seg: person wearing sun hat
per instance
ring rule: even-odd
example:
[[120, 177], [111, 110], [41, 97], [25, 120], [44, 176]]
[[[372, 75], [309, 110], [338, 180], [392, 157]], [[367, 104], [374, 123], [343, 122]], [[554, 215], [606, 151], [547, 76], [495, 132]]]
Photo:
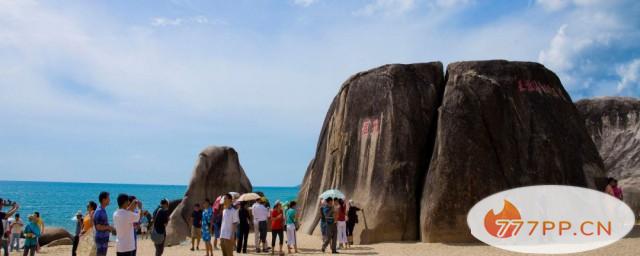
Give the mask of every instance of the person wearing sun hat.
[[72, 252], [72, 256], [77, 256], [76, 252], [79, 244], [80, 236], [83, 229], [83, 218], [82, 211], [80, 210], [76, 213], [75, 218], [76, 224], [75, 231], [73, 239]]

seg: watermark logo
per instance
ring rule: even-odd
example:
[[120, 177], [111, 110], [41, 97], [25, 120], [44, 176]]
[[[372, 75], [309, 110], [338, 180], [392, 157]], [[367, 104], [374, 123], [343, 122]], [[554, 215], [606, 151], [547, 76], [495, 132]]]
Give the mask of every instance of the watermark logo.
[[480, 240], [490, 245], [515, 252], [555, 254], [587, 251], [611, 244], [624, 237], [633, 227], [635, 223], [635, 218], [630, 208], [623, 202], [604, 193], [589, 189], [569, 186], [549, 185], [517, 188], [505, 191], [492, 195], [479, 202], [472, 208], [467, 216], [467, 221], [472, 234]]
[[506, 238], [510, 237], [515, 233], [517, 233], [519, 226], [515, 225], [508, 225], [513, 222], [521, 223], [522, 219], [520, 214], [517, 208], [510, 202], [504, 199], [504, 206], [502, 211], [498, 214], [494, 214], [494, 210], [492, 209], [488, 211], [484, 218], [484, 224], [486, 229], [488, 233], [495, 237], [500, 238]]

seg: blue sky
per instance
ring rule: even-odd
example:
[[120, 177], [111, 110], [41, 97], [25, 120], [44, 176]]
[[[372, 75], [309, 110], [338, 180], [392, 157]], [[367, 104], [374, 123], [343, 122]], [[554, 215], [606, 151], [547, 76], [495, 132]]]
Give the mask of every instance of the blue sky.
[[64, 1], [0, 0], [0, 167], [1, 179], [24, 180], [180, 184], [188, 183], [198, 152], [208, 145], [231, 145], [239, 152], [241, 163], [254, 185], [298, 185], [314, 152], [318, 135], [328, 107], [343, 81], [353, 73], [388, 63], [407, 63], [440, 60], [446, 64], [454, 61], [498, 58], [541, 62], [557, 73], [574, 100], [586, 97], [613, 95], [640, 96], [640, 2], [617, 0], [602, 1], [590, 0], [485, 1], [463, 0], [377, 0], [331, 1], [327, 0], [141, 1]]

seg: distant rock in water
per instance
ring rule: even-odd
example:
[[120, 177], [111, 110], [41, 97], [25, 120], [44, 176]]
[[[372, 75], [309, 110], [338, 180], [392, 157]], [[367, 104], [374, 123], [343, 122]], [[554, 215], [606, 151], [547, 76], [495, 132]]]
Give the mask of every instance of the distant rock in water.
[[500, 191], [523, 186], [541, 184], [563, 184], [597, 189], [603, 185], [605, 174], [601, 158], [585, 127], [584, 122], [558, 78], [554, 73], [537, 63], [496, 60], [451, 63], [447, 68], [447, 80], [438, 119], [436, 141], [424, 187], [421, 205], [421, 240], [427, 242], [461, 242], [474, 241], [466, 222], [466, 215], [472, 206], [483, 198]]
[[45, 231], [40, 237], [38, 240], [40, 246], [44, 246], [57, 240], [58, 240], [62, 240], [59, 243], [63, 241], [63, 240], [60, 239], [66, 239], [64, 238], [71, 240], [73, 237], [68, 231], [63, 228], [55, 227], [45, 227]]
[[383, 66], [354, 75], [345, 82], [332, 103], [325, 119], [318, 143], [316, 153], [307, 170], [298, 196], [303, 222], [302, 232], [311, 234], [317, 226], [319, 219], [319, 196], [325, 189], [338, 188], [365, 210], [360, 215], [360, 222], [354, 233], [355, 242], [365, 243], [419, 239], [419, 207], [422, 185], [428, 165], [432, 134], [444, 80], [442, 63], [437, 62], [403, 65], [396, 64]]
[[640, 212], [640, 100], [635, 98], [619, 97], [604, 97], [602, 98], [586, 99], [576, 102], [576, 106], [583, 116], [587, 129], [591, 136], [603, 159], [605, 168], [610, 176], [619, 180], [619, 184], [622, 188], [624, 193], [624, 201], [632, 207], [636, 213]]
[[252, 186], [239, 162], [238, 154], [232, 147], [216, 147], [212, 146], [205, 149], [200, 154], [189, 185], [183, 199], [177, 206], [171, 215], [167, 228], [166, 245], [176, 245], [184, 241], [189, 234], [191, 225], [188, 221], [193, 209], [194, 203], [202, 203], [207, 197], [213, 202], [217, 196], [230, 192], [236, 192], [243, 193], [252, 191]]

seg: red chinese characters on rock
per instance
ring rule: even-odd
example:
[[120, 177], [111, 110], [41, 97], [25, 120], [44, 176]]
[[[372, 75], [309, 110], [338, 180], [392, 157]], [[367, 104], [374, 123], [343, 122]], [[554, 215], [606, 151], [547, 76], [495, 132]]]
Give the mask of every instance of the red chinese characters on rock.
[[369, 119], [365, 119], [362, 124], [361, 133], [362, 131], [362, 136], [367, 136], [369, 133], [369, 128], [371, 124], [371, 121]]
[[519, 80], [517, 85], [519, 92], [525, 92], [529, 93], [536, 92], [540, 94], [551, 96], [557, 98], [565, 99], [564, 95], [560, 89], [548, 84], [537, 81], [531, 80]]
[[368, 118], [363, 120], [361, 129], [361, 133], [363, 137], [368, 135], [371, 133], [378, 133], [380, 128], [380, 124], [379, 119], [370, 119]]
[[373, 125], [373, 133], [378, 133], [379, 131], [379, 121], [378, 119], [374, 119], [372, 123]]

